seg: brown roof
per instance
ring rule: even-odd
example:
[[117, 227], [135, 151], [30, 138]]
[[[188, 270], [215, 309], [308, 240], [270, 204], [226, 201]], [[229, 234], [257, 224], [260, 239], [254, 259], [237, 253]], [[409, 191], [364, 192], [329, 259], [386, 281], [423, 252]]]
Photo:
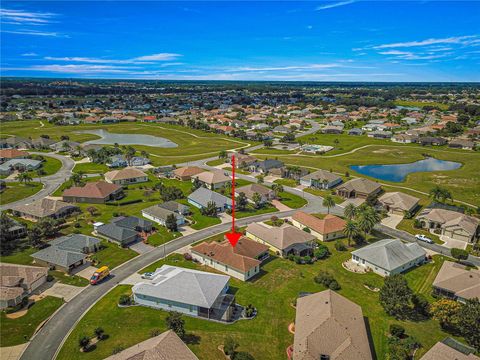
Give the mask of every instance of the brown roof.
[[432, 286], [454, 292], [456, 296], [466, 299], [476, 298], [474, 297], [480, 298], [480, 270], [475, 269], [467, 270], [466, 267], [460, 264], [448, 261], [445, 261], [437, 275]]
[[252, 223], [247, 226], [246, 231], [268, 243], [278, 249], [283, 250], [294, 244], [302, 243], [306, 243], [316, 240], [315, 236], [286, 223], [280, 227], [268, 227], [264, 224], [260, 223]]
[[[228, 241], [223, 241], [222, 243], [212, 242], [208, 243], [204, 242], [196, 246], [192, 247], [191, 251], [200, 254], [204, 255], [221, 263], [241, 271], [245, 272], [261, 264], [260, 260], [237, 253], [236, 247], [232, 247]], [[242, 242], [246, 242], [247, 240], [243, 238]], [[266, 250], [262, 251], [263, 252], [269, 249], [265, 246]], [[248, 240], [248, 242], [252, 242], [254, 241]], [[241, 247], [245, 247], [245, 243], [244, 245]]]
[[111, 171], [104, 174], [105, 179], [108, 180], [112, 181], [117, 180], [122, 180], [134, 178], [146, 177], [147, 175], [142, 171], [138, 169], [132, 167], [128, 167], [123, 169]]
[[326, 215], [324, 219], [320, 219], [312, 215], [306, 213], [302, 211], [297, 211], [292, 217], [292, 219], [297, 221], [303, 225], [321, 234], [327, 234], [340, 231], [343, 231], [346, 221], [334, 215], [330, 214]]
[[253, 183], [241, 187], [236, 189], [236, 193], [240, 193], [243, 192], [246, 196], [247, 198], [252, 199], [254, 194], [257, 193], [260, 195], [267, 196], [273, 192], [274, 191], [267, 187], [260, 184]]
[[0, 151], [0, 158], [6, 158], [11, 159], [20, 157], [24, 157], [29, 155], [27, 152], [18, 150], [16, 149], [3, 149], [1, 150]]
[[437, 342], [420, 360], [480, 360], [480, 358], [472, 354], [467, 355], [441, 342]]
[[480, 224], [480, 220], [474, 217], [470, 216], [454, 211], [443, 209], [436, 208], [432, 209], [427, 208], [421, 211], [417, 218], [420, 219], [424, 218], [438, 223], [444, 228], [452, 229], [453, 228], [459, 228], [467, 232], [468, 234], [473, 235], [476, 233], [477, 229]]
[[169, 330], [157, 336], [144, 341], [124, 350], [117, 354], [108, 357], [104, 360], [199, 360], [194, 354], [172, 330]]
[[103, 199], [122, 188], [120, 185], [108, 183], [103, 181], [99, 181], [97, 182], [88, 182], [85, 186], [81, 187], [73, 187], [64, 191], [63, 196], [66, 197], [74, 197], [97, 198]]
[[67, 208], [74, 208], [74, 205], [59, 200], [47, 198], [42, 198], [44, 199], [37, 200], [29, 204], [21, 205], [12, 208], [13, 211], [17, 211], [26, 214], [38, 217], [45, 217], [53, 215]]
[[351, 301], [331, 290], [327, 290], [300, 298], [297, 301], [297, 307], [295, 325], [294, 348], [293, 359], [298, 360], [319, 360], [321, 355], [329, 355], [331, 360], [337, 359], [364, 360], [372, 359], [365, 324], [361, 307]]
[[224, 171], [220, 170], [215, 170], [213, 171], [205, 171], [201, 173], [194, 175], [193, 177], [198, 179], [200, 181], [207, 184], [213, 184], [226, 182], [231, 181], [230, 177], [225, 175]]
[[381, 186], [381, 185], [373, 181], [369, 180], [365, 178], [357, 178], [349, 181], [338, 187], [337, 190], [342, 190], [353, 191], [353, 190], [360, 193], [368, 194], [372, 193], [382, 187]]
[[255, 258], [269, 250], [269, 247], [258, 242], [251, 240], [243, 235], [239, 240], [237, 244], [234, 249], [234, 252], [240, 255], [245, 256], [252, 258]]
[[189, 166], [185, 167], [182, 167], [177, 169], [173, 171], [176, 176], [181, 177], [190, 177], [194, 175], [196, 175], [205, 171], [204, 169], [194, 166], [189, 167]]
[[0, 263], [0, 300], [9, 300], [17, 297], [25, 291], [20, 285], [25, 284], [28, 288], [34, 282], [48, 274], [48, 269], [41, 267], [31, 266], [12, 264]]
[[398, 209], [405, 211], [409, 211], [410, 210], [417, 205], [420, 199], [410, 195], [400, 192], [387, 192], [378, 199], [381, 204], [387, 205], [391, 208]]

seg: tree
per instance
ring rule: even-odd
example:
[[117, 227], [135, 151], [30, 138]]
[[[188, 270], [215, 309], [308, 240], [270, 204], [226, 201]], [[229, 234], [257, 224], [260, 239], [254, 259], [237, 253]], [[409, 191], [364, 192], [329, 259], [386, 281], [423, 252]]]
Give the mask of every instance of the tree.
[[327, 212], [329, 215], [330, 208], [334, 207], [335, 206], [335, 202], [332, 196], [331, 195], [327, 195], [323, 200], [322, 205], [327, 208]]
[[216, 217], [217, 215], [217, 208], [215, 202], [211, 201], [209, 202], [208, 202], [206, 207], [202, 208], [201, 211], [202, 215], [213, 217]]
[[247, 197], [246, 196], [244, 192], [240, 192], [236, 199], [236, 205], [238, 209], [238, 210], [243, 211], [245, 210], [248, 203]]
[[467, 342], [476, 349], [480, 352], [480, 303], [478, 298], [474, 299], [467, 299], [458, 312], [458, 317], [460, 320], [458, 325], [458, 329]]
[[89, 212], [91, 216], [94, 216], [96, 214], [97, 210], [97, 208], [93, 206], [90, 206], [86, 208], [86, 211]]
[[430, 190], [429, 194], [433, 199], [438, 201], [441, 198], [442, 194], [442, 188], [437, 185]]
[[172, 330], [182, 339], [184, 338], [185, 334], [185, 327], [184, 329], [185, 322], [182, 317], [182, 315], [178, 312], [172, 311], [174, 312], [169, 312], [169, 314], [166, 319], [166, 323], [168, 328]]
[[133, 147], [129, 145], [130, 146], [126, 146], [124, 151], [125, 159], [126, 159], [128, 164], [130, 165], [131, 161], [131, 160], [135, 155], [136, 151]]
[[94, 333], [96, 336], [98, 340], [99, 340], [103, 339], [104, 333], [105, 332], [103, 328], [99, 327], [97, 327], [94, 331]]
[[344, 214], [346, 218], [352, 220], [356, 215], [356, 209], [354, 204], [350, 203], [345, 207], [344, 212]]
[[263, 142], [264, 146], [267, 147], [267, 148], [272, 146], [273, 145], [273, 141], [270, 139], [265, 139]]
[[224, 345], [223, 350], [224, 348], [224, 353], [229, 356], [233, 359], [235, 358], [236, 350], [238, 348], [239, 344], [230, 336], [227, 336], [224, 341]]
[[141, 152], [141, 156], [148, 159], [149, 157], [149, 153], [147, 151], [143, 150]]
[[58, 232], [58, 223], [53, 219], [49, 217], [44, 217], [46, 218], [43, 218], [37, 222], [37, 225], [41, 232], [42, 236], [47, 238], [55, 236]]
[[457, 327], [459, 318], [457, 315], [460, 309], [460, 305], [457, 301], [448, 299], [440, 299], [431, 305], [431, 312], [435, 320], [439, 321], [442, 328], [447, 329], [454, 329]]
[[261, 195], [259, 193], [255, 192], [252, 197], [252, 200], [254, 203], [255, 208], [258, 209], [262, 207], [263, 203]]
[[40, 248], [43, 243], [42, 232], [38, 225], [35, 224], [35, 225], [30, 228], [27, 232], [27, 237], [26, 235], [27, 242], [31, 245], [29, 246]]
[[278, 198], [280, 195], [280, 193], [284, 192], [284, 188], [283, 185], [275, 183], [272, 186], [272, 191], [273, 189], [276, 198]]
[[79, 345], [85, 352], [88, 348], [90, 343], [90, 338], [87, 336], [81, 336], [79, 339]]
[[220, 158], [218, 159], [225, 159], [229, 156], [228, 155], [226, 150], [221, 150], [219, 153], [218, 157]]
[[198, 178], [196, 177], [195, 177], [192, 183], [192, 190], [194, 191], [201, 187], [202, 185], [202, 184]]
[[170, 231], [172, 232], [176, 232], [178, 230], [177, 221], [175, 214], [172, 213], [167, 216], [165, 223], [166, 228]]
[[264, 177], [263, 175], [259, 175], [257, 178], [257, 180], [259, 184], [263, 184], [264, 182]]
[[2, 253], [7, 252], [5, 251], [11, 250], [12, 244], [13, 246], [12, 242], [16, 238], [10, 233], [9, 229], [16, 224], [15, 223], [12, 219], [10, 219], [5, 213], [1, 213], [0, 218], [0, 248]]
[[16, 181], [17, 179], [20, 183], [24, 182], [25, 184], [33, 180], [31, 176], [27, 173], [25, 172], [21, 172], [23, 173], [19, 173], [16, 177]]
[[82, 175], [79, 173], [73, 173], [71, 177], [71, 180], [75, 186], [80, 186], [82, 182]]
[[411, 313], [412, 305], [413, 291], [410, 289], [406, 280], [401, 274], [396, 274], [391, 276], [387, 276], [385, 279], [384, 284], [380, 291], [380, 302], [387, 314], [391, 315], [398, 319], [404, 319]]
[[456, 248], [451, 248], [451, 256], [458, 260], [465, 260], [468, 258], [469, 254], [467, 250]]
[[354, 221], [350, 220], [347, 220], [347, 221], [344, 228], [344, 233], [347, 237], [348, 241], [348, 246], [352, 245], [351, 244], [351, 239], [356, 236], [359, 235], [359, 229], [357, 225]]

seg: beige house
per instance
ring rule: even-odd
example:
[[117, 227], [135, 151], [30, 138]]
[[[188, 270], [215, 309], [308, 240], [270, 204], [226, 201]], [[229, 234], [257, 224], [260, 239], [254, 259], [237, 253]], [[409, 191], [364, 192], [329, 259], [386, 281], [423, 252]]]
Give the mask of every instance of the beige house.
[[33, 221], [37, 221], [44, 218], [49, 217], [56, 219], [59, 218], [63, 218], [68, 216], [75, 211], [78, 210], [78, 207], [63, 201], [58, 200], [49, 198], [42, 198], [44, 199], [37, 200], [31, 203], [17, 206], [12, 208], [13, 213], [17, 216], [19, 216], [27, 220]]
[[242, 191], [247, 198], [249, 202], [253, 203], [253, 197], [256, 192], [260, 195], [262, 201], [260, 202], [265, 203], [269, 202], [275, 198], [275, 192], [271, 189], [267, 187], [260, 184], [253, 183], [242, 187], [234, 189], [237, 197]]
[[115, 184], [120, 185], [125, 185], [146, 182], [148, 181], [148, 175], [142, 171], [138, 169], [131, 167], [126, 168], [112, 171], [108, 172], [104, 175], [106, 182]]
[[246, 232], [246, 236], [251, 239], [268, 246], [270, 250], [283, 257], [285, 257], [291, 254], [302, 256], [311, 255], [316, 238], [315, 236], [288, 224], [284, 224], [279, 227], [271, 227], [262, 223], [252, 223], [247, 226]]
[[182, 181], [190, 181], [192, 176], [197, 175], [205, 171], [205, 170], [199, 167], [193, 166], [188, 166], [186, 167], [182, 167], [174, 170], [173, 172], [174, 178], [175, 178]]
[[226, 184], [231, 182], [231, 178], [225, 174], [222, 170], [215, 170], [213, 171], [205, 171], [199, 174], [191, 176], [193, 182], [196, 178], [203, 185], [212, 190], [219, 189], [225, 186]]
[[293, 359], [298, 360], [342, 360], [346, 359], [365, 360], [372, 359], [366, 327], [361, 307], [332, 290], [327, 290], [302, 297], [297, 299], [293, 353]]
[[168, 331], [139, 343], [116, 354], [109, 356], [104, 360], [167, 360], [171, 359], [180, 360], [199, 360], [194, 354], [176, 334], [171, 330]]
[[381, 185], [373, 181], [369, 180], [365, 178], [356, 178], [338, 186], [337, 189], [337, 194], [342, 197], [347, 198], [360, 198], [365, 199], [370, 196], [374, 196], [379, 194], [382, 190]]
[[480, 298], [480, 270], [476, 269], [468, 269], [464, 266], [460, 264], [448, 261], [445, 260], [433, 283], [433, 290], [435, 294], [459, 301], [464, 303], [466, 299]]
[[480, 236], [480, 220], [474, 217], [470, 216], [454, 211], [434, 208], [436, 209], [423, 209], [416, 218], [420, 221], [421, 226], [426, 229], [441, 229], [441, 234], [454, 239], [472, 243]]
[[388, 192], [379, 197], [378, 201], [388, 212], [397, 215], [404, 215], [404, 212], [413, 212], [417, 207], [420, 199], [410, 195], [400, 192]]
[[475, 355], [472, 352], [468, 353], [462, 352], [442, 342], [437, 342], [431, 349], [420, 358], [420, 360], [480, 360], [480, 358]]
[[2, 309], [15, 306], [21, 303], [23, 298], [29, 295], [47, 281], [48, 269], [41, 267], [2, 263], [0, 263], [0, 309]]
[[329, 241], [340, 238], [345, 236], [343, 231], [346, 223], [346, 221], [334, 215], [327, 214], [324, 219], [320, 219], [317, 217], [306, 213], [302, 211], [297, 211], [292, 217], [292, 224], [300, 229], [308, 228], [311, 234], [315, 236], [322, 241]]

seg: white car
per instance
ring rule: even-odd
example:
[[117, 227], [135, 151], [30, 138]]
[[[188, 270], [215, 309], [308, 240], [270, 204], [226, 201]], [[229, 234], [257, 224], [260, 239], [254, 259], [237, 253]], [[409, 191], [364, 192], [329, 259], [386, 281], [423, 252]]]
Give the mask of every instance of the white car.
[[422, 234], [416, 234], [415, 237], [417, 240], [421, 241], [431, 244], [435, 243], [431, 239]]
[[151, 280], [153, 277], [154, 273], [152, 272], [147, 272], [143, 274], [142, 273], [141, 278], [146, 279], [147, 279]]

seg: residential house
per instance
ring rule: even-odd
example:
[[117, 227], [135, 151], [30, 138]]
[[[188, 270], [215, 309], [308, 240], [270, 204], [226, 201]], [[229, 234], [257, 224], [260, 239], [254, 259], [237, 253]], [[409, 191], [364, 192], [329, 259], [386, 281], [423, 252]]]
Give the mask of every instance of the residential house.
[[216, 242], [203, 242], [191, 248], [192, 257], [200, 263], [206, 265], [240, 280], [245, 281], [259, 273], [262, 260], [268, 257], [268, 253], [269, 247], [245, 237], [242, 237], [234, 247], [226, 240], [220, 243]]
[[106, 164], [109, 168], [115, 168], [122, 167], [126, 167], [128, 164], [127, 160], [125, 159], [123, 155], [114, 155], [109, 158]]
[[367, 134], [367, 136], [371, 138], [382, 139], [390, 139], [392, 136], [392, 132], [388, 131], [372, 131]]
[[365, 178], [355, 178], [343, 184], [338, 186], [336, 191], [339, 196], [346, 198], [360, 198], [365, 199], [370, 196], [375, 196], [379, 194], [382, 190], [381, 185], [373, 181], [369, 180]]
[[134, 156], [136, 157], [132, 157], [129, 162], [131, 167], [132, 166], [134, 167], [138, 166], [138, 167], [147, 165], [151, 163], [150, 159], [143, 157]]
[[339, 176], [329, 171], [324, 170], [320, 169], [304, 176], [300, 178], [300, 184], [304, 186], [315, 188], [324, 189], [330, 189], [336, 186], [342, 182], [342, 178]]
[[447, 144], [447, 140], [443, 138], [437, 137], [432, 137], [426, 136], [424, 137], [420, 137], [417, 142], [421, 144], [423, 146], [428, 146], [426, 145], [433, 146], [440, 146], [445, 145]]
[[363, 314], [360, 306], [331, 290], [320, 292], [298, 298], [296, 304], [295, 329], [293, 351], [293, 359], [298, 360], [342, 360], [346, 359], [369, 360], [373, 359], [369, 343], [369, 339]]
[[327, 134], [342, 134], [344, 129], [343, 123], [342, 126], [329, 125], [325, 126], [322, 130], [322, 133]]
[[72, 187], [63, 191], [63, 200], [67, 202], [88, 203], [94, 203], [98, 204], [105, 203], [109, 201], [118, 200], [124, 196], [123, 189], [120, 185], [112, 184], [102, 181], [96, 182], [87, 182], [83, 187]]
[[40, 265], [70, 273], [75, 268], [84, 264], [87, 254], [95, 252], [98, 250], [100, 244], [100, 240], [96, 238], [80, 234], [72, 234], [58, 238], [50, 242], [48, 247], [41, 250], [31, 255], [34, 259], [35, 263]]
[[475, 143], [472, 141], [468, 139], [454, 139], [449, 142], [448, 146], [452, 148], [455, 148], [467, 150], [473, 150], [475, 147]]
[[247, 226], [245, 235], [249, 238], [266, 245], [274, 252], [278, 255], [285, 257], [291, 254], [302, 256], [311, 255], [312, 253], [316, 238], [315, 236], [288, 224], [284, 224], [279, 227], [271, 227], [261, 223], [252, 223]]
[[231, 162], [231, 159], [234, 155], [235, 159], [235, 164], [236, 168], [242, 168], [247, 167], [256, 162], [257, 160], [255, 157], [247, 154], [235, 153], [231, 153], [233, 154], [229, 154], [228, 159], [229, 162]]
[[267, 203], [274, 199], [275, 199], [275, 192], [271, 189], [263, 185], [255, 183], [253, 183], [235, 189], [235, 193], [237, 197], [240, 193], [244, 193], [250, 203], [254, 203], [253, 199], [255, 193], [259, 194], [261, 199], [261, 204]]
[[63, 151], [68, 152], [73, 151], [78, 147], [80, 146], [80, 143], [72, 141], [67, 140], [63, 140], [59, 142], [57, 142], [49, 146], [49, 148], [55, 151]]
[[417, 142], [418, 138], [419, 137], [415, 135], [411, 135], [402, 133], [403, 134], [396, 134], [392, 137], [392, 141], [398, 143], [413, 143]]
[[175, 178], [182, 181], [190, 181], [192, 177], [192, 176], [197, 175], [205, 171], [204, 169], [194, 166], [189, 166], [185, 167], [182, 167], [174, 170], [173, 172], [174, 178]]
[[231, 177], [226, 175], [225, 175], [224, 171], [220, 170], [216, 170], [212, 171], [205, 171], [201, 173], [192, 176], [192, 182], [198, 180], [201, 184], [209, 189], [213, 190], [222, 188], [226, 186], [226, 184], [231, 183]]
[[0, 163], [13, 159], [24, 159], [28, 157], [29, 155], [27, 152], [15, 149], [1, 149], [0, 152]]
[[422, 210], [416, 218], [420, 221], [421, 226], [426, 229], [440, 229], [442, 235], [458, 240], [472, 243], [480, 236], [480, 220], [474, 217], [470, 216], [454, 211], [436, 208], [433, 209], [427, 208]]
[[385, 210], [392, 214], [401, 215], [403, 216], [406, 212], [413, 213], [418, 206], [420, 199], [410, 195], [400, 192], [388, 192], [380, 196], [378, 200]]
[[228, 284], [230, 277], [228, 276], [168, 265], [164, 265], [155, 271], [150, 280], [144, 279], [140, 282], [134, 285], [132, 289], [134, 301], [137, 304], [167, 311], [175, 311], [187, 315], [200, 318], [227, 322], [231, 320], [235, 306], [235, 299], [233, 295], [228, 293], [229, 288]]
[[160, 207], [185, 216], [185, 215], [189, 215], [191, 212], [189, 207], [175, 201], [168, 201], [157, 205]]
[[157, 336], [155, 336], [108, 357], [104, 360], [184, 360], [199, 360], [195, 355], [178, 336], [173, 330], [168, 330]]
[[39, 137], [41, 138], [33, 139], [31, 142], [31, 146], [32, 148], [41, 149], [49, 149], [51, 145], [52, 145], [58, 142], [57, 140], [52, 140], [54, 139]]
[[0, 309], [5, 309], [9, 307], [13, 307], [21, 303], [23, 299], [31, 294], [47, 281], [48, 269], [41, 267], [4, 263], [0, 263]]
[[13, 213], [16, 215], [31, 221], [37, 221], [43, 218], [48, 217], [54, 218], [54, 219], [67, 217], [74, 212], [78, 210], [78, 207], [63, 201], [53, 199], [49, 198], [42, 198], [44, 199], [37, 200], [31, 203], [23, 205], [19, 205], [12, 208]]
[[31, 171], [41, 168], [42, 162], [38, 160], [29, 159], [23, 158], [17, 159], [11, 159], [1, 164], [0, 165], [0, 175], [10, 175], [14, 171]]
[[209, 202], [215, 203], [218, 212], [222, 212], [232, 207], [232, 203], [231, 199], [209, 189], [203, 187], [202, 186], [189, 195], [187, 199], [189, 203], [200, 209], [207, 207]]
[[451, 338], [447, 338], [441, 342], [437, 342], [434, 346], [421, 357], [420, 360], [480, 360], [480, 357], [475, 355], [475, 349], [468, 347], [463, 344]]
[[326, 215], [323, 219], [321, 219], [313, 215], [308, 214], [302, 211], [297, 211], [292, 217], [292, 224], [303, 231], [307, 227], [310, 231], [310, 233], [322, 241], [329, 241], [344, 237], [344, 230], [346, 223], [346, 221], [339, 217], [331, 214]]
[[128, 167], [123, 169], [111, 171], [104, 174], [106, 182], [119, 185], [126, 185], [145, 182], [149, 180], [147, 174], [140, 170], [132, 167]]
[[26, 225], [15, 220], [10, 218], [8, 218], [10, 222], [10, 226], [6, 229], [5, 229], [3, 234], [2, 235], [6, 237], [4, 238], [15, 239], [19, 239], [25, 237], [27, 234], [27, 229]]
[[100, 225], [95, 227], [95, 232], [110, 241], [114, 242], [123, 247], [127, 246], [132, 243], [146, 237], [146, 233], [152, 232], [153, 223], [147, 220], [131, 216], [119, 217], [115, 218], [109, 223]]
[[352, 252], [352, 261], [357, 264], [382, 276], [388, 276], [404, 272], [413, 267], [424, 263], [426, 256], [425, 250], [416, 243], [404, 243], [400, 240], [396, 239], [384, 239], [361, 248]]
[[480, 298], [480, 270], [476, 269], [469, 269], [465, 266], [461, 264], [449, 261], [444, 261], [441, 268], [433, 282], [433, 290], [434, 294], [458, 301], [463, 303], [468, 299]]
[[169, 210], [158, 205], [155, 205], [142, 210], [142, 216], [159, 224], [166, 227], [166, 223], [168, 216], [172, 215], [175, 216], [177, 226], [182, 226], [185, 222], [184, 216], [176, 212]]
[[348, 135], [355, 136], [359, 136], [363, 134], [363, 130], [359, 128], [353, 128], [348, 131]]
[[283, 168], [284, 164], [284, 163], [278, 160], [272, 159], [268, 159], [261, 161], [257, 161], [253, 163], [249, 166], [249, 170], [252, 172], [259, 172], [264, 174], [268, 174], [270, 172], [274, 169], [279, 169]]
[[0, 140], [0, 148], [3, 149], [9, 148], [20, 149], [25, 149], [29, 148], [33, 145], [32, 144], [31, 140], [15, 136], [11, 136], [13, 137], [9, 137], [1, 139]]

